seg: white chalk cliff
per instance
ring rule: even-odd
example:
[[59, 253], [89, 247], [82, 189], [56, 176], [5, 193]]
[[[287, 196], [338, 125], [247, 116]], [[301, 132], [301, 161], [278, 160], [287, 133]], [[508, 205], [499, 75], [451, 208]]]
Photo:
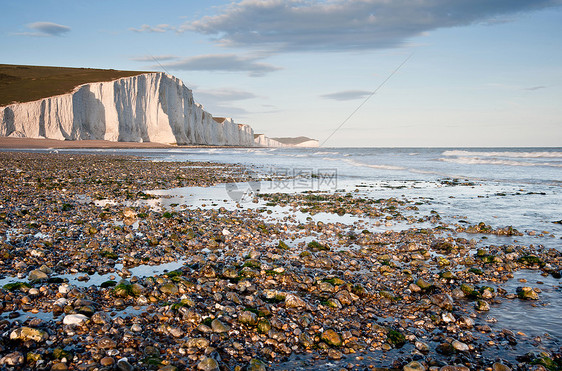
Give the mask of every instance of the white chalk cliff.
[[235, 123], [232, 119], [226, 118], [215, 119], [198, 104], [194, 102], [192, 91], [185, 86], [180, 79], [163, 73], [148, 73], [107, 82], [90, 83], [78, 86], [72, 92], [25, 103], [16, 103], [0, 108], [0, 136], [59, 139], [64, 140], [101, 140], [131, 142], [151, 142], [177, 144], [255, 146], [253, 129], [249, 126]]

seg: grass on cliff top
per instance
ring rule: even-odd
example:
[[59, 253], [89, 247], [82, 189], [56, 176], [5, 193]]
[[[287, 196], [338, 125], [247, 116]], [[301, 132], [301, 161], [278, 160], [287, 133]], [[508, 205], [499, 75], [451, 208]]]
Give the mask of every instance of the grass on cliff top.
[[52, 67], [15, 65], [0, 64], [0, 106], [4, 106], [18, 102], [23, 103], [37, 100], [48, 97], [67, 93], [73, 90], [76, 86], [87, 83], [107, 81], [115, 80], [120, 78], [133, 76], [145, 73], [140, 71], [127, 71], [81, 68]]

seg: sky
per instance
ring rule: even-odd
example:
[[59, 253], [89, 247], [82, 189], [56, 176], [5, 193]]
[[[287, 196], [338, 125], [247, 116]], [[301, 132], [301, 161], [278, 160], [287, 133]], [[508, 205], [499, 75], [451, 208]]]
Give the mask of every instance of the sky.
[[326, 147], [433, 147], [562, 146], [562, 0], [251, 0], [233, 1], [211, 0], [167, 0], [163, 2], [144, 0], [97, 1], [65, 0], [0, 0], [3, 12], [0, 28], [0, 63], [13, 64], [101, 68], [166, 72], [179, 78], [193, 91], [195, 100], [213, 115], [231, 117], [237, 122], [251, 125], [256, 133], [264, 133], [270, 137], [306, 136], [317, 139]]

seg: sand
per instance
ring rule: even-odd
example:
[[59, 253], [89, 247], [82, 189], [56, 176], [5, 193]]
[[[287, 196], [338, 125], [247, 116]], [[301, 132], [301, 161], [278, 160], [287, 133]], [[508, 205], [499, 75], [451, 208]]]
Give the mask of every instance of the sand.
[[67, 141], [51, 139], [19, 138], [0, 137], [0, 149], [57, 149], [84, 149], [107, 148], [129, 148], [133, 149], [140, 148], [172, 148], [183, 147], [187, 148], [192, 147], [210, 147], [208, 146], [197, 145], [187, 146], [179, 146], [174, 144], [170, 144], [151, 142], [145, 142], [141, 143], [135, 142], [117, 142], [101, 140], [89, 140]]

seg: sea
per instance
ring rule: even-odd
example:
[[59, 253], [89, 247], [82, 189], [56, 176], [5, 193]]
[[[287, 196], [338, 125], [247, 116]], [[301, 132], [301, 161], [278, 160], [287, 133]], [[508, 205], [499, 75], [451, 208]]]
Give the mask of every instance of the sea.
[[[444, 224], [474, 225], [483, 222], [495, 229], [510, 226], [522, 232], [522, 236], [479, 236], [478, 246], [522, 245], [562, 251], [562, 148], [206, 148], [143, 149], [57, 150], [61, 152], [111, 153], [143, 156], [149, 161], [204, 161], [242, 165], [255, 180], [241, 183], [223, 184], [211, 187], [194, 187], [151, 191], [164, 197], [146, 201], [155, 207], [193, 207], [258, 208], [266, 205], [255, 194], [266, 193], [337, 192], [378, 199], [396, 198], [417, 203], [420, 214], [437, 213]], [[562, 284], [559, 278], [541, 276], [541, 271], [521, 270], [503, 287], [512, 293], [525, 279], [530, 286], [542, 288], [539, 304], [516, 300], [508, 301], [498, 308], [493, 308], [488, 315], [501, 326], [540, 338], [551, 350], [562, 346]], [[299, 217], [326, 222], [340, 222], [350, 224], [357, 222], [353, 216], [321, 213], [312, 216], [303, 214]], [[399, 222], [383, 224], [373, 222], [370, 226], [371, 230], [395, 230], [430, 226]], [[289, 211], [274, 205], [268, 213], [281, 218]]]

